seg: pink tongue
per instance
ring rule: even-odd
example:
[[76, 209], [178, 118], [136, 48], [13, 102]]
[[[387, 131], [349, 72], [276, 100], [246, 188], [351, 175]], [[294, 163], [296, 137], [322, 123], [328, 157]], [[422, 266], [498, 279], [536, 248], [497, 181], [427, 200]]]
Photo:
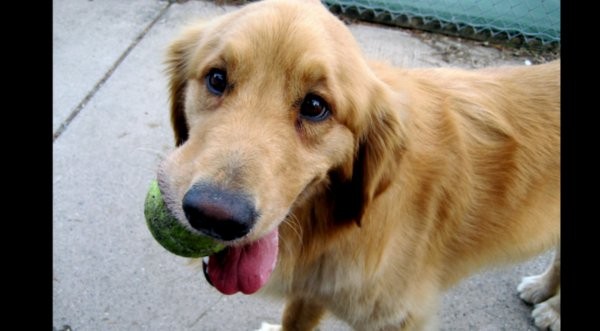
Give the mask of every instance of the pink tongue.
[[256, 241], [247, 245], [241, 246], [232, 246], [221, 252], [209, 257], [208, 268], [208, 274], [212, 283], [218, 290], [224, 294], [233, 294], [239, 291], [245, 294], [251, 294], [257, 291], [265, 284], [269, 277], [275, 266], [278, 252], [278, 232], [276, 228], [275, 230]]

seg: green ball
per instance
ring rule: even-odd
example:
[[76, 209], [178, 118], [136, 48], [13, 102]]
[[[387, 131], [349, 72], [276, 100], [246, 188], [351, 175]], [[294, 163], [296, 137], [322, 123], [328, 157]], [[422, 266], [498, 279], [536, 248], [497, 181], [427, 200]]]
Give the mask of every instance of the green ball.
[[145, 201], [144, 212], [147, 225], [155, 240], [171, 253], [184, 257], [195, 258], [207, 256], [211, 255], [225, 248], [225, 246], [206, 236], [194, 233], [181, 224], [177, 219], [172, 216], [166, 207], [159, 188], [157, 181], [153, 180], [150, 185]]

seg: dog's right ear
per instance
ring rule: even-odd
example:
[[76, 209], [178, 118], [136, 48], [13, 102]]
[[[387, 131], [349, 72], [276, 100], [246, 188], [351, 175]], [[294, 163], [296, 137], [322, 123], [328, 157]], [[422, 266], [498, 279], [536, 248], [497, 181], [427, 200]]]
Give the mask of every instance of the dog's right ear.
[[391, 107], [392, 103], [390, 93], [380, 89], [379, 93], [374, 92], [367, 103], [371, 107], [364, 112], [369, 114], [362, 134], [359, 138], [357, 150], [351, 166], [331, 174], [331, 189], [334, 194], [333, 208], [335, 220], [339, 223], [346, 223], [353, 220], [360, 227], [362, 217], [366, 209], [374, 199], [389, 188], [392, 182], [406, 149], [405, 130], [399, 118], [395, 115], [398, 111]]
[[189, 66], [191, 56], [198, 43], [202, 36], [204, 24], [197, 24], [184, 31], [168, 48], [166, 62], [166, 70], [169, 77], [170, 106], [171, 122], [174, 133], [176, 147], [182, 145], [188, 138], [189, 129], [184, 110], [184, 95], [186, 83], [189, 78], [191, 68]]

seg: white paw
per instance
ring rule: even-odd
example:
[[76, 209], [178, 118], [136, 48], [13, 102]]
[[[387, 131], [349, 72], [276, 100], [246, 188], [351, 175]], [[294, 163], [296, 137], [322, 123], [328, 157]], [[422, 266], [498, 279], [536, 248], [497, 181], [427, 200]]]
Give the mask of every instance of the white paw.
[[264, 322], [262, 322], [260, 329], [255, 330], [258, 331], [278, 331], [282, 330], [282, 329], [281, 325], [276, 325]]
[[560, 313], [554, 309], [554, 307], [548, 302], [542, 302], [544, 303], [537, 304], [532, 312], [532, 316], [534, 320], [535, 325], [541, 330], [560, 331]]
[[539, 275], [535, 276], [523, 277], [521, 282], [517, 288], [518, 292], [521, 299], [529, 303], [536, 304], [541, 302], [547, 299], [554, 294], [551, 289], [548, 288], [547, 282], [543, 275]]

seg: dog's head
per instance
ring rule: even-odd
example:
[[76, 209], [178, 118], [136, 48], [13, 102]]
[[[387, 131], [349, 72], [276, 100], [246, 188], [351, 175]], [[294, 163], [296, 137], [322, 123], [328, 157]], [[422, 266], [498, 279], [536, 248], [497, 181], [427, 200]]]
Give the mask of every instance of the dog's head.
[[[167, 62], [170, 77], [171, 113], [177, 148], [160, 166], [159, 183], [167, 204], [173, 213], [192, 228], [235, 247], [263, 245], [262, 240], [276, 245], [277, 228], [300, 197], [313, 186], [327, 184], [334, 197], [333, 217], [358, 223], [369, 201], [389, 185], [389, 155], [398, 155], [400, 124], [389, 111], [390, 92], [368, 66], [349, 30], [317, 1], [287, 1], [269, 0], [248, 5], [237, 11], [187, 29], [170, 47]], [[238, 290], [238, 285], [227, 288], [216, 286], [224, 292]], [[259, 253], [265, 255], [262, 247]]]

